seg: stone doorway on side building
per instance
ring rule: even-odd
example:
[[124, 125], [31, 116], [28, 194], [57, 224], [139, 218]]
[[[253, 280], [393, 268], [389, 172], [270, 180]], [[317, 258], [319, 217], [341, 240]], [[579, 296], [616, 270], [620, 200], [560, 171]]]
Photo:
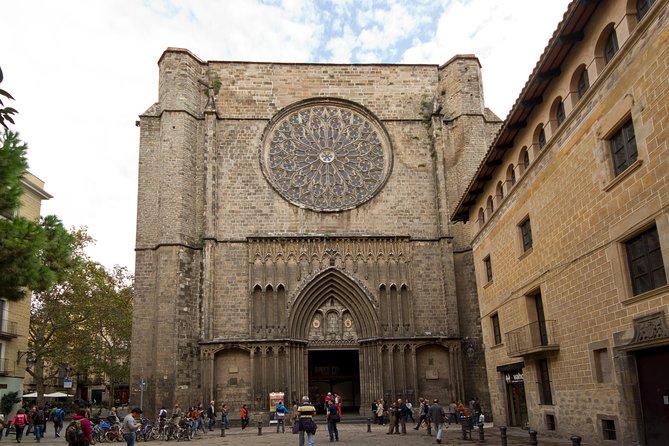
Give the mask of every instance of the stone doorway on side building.
[[669, 346], [642, 350], [635, 352], [644, 428], [647, 446], [666, 445], [669, 434], [669, 382], [665, 373], [669, 368]]

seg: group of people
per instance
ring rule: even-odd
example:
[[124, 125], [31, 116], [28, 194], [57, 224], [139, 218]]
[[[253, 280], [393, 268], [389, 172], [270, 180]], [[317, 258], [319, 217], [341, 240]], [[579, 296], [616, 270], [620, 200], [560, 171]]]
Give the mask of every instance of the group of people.
[[[204, 434], [213, 430], [220, 416], [221, 426], [227, 429], [229, 428], [228, 409], [227, 404], [222, 404], [219, 409], [213, 399], [207, 407], [200, 403], [190, 406], [187, 410], [183, 410], [177, 402], [169, 416], [166, 407], [161, 407], [158, 416], [159, 421], [166, 422], [169, 417], [173, 423], [178, 424], [188, 419], [195, 435], [201, 430]], [[246, 406], [244, 405], [242, 409], [244, 410]]]
[[387, 434], [406, 434], [406, 423], [410, 420], [416, 424], [413, 430], [419, 430], [421, 426], [433, 426], [436, 433], [436, 443], [441, 443], [443, 424], [459, 423], [461, 419], [473, 419], [475, 423], [483, 423], [484, 419], [479, 398], [474, 396], [470, 401], [468, 409], [460, 400], [454, 400], [445, 408], [440, 404], [438, 399], [434, 399], [431, 404], [426, 398], [419, 398], [418, 412], [419, 416], [417, 423], [414, 417], [412, 404], [399, 399], [389, 404], [383, 398], [371, 405], [375, 423], [389, 426]]
[[45, 433], [47, 420], [51, 420], [54, 424], [55, 436], [59, 437], [64, 421], [65, 413], [61, 407], [56, 405], [52, 407], [48, 405], [42, 406], [24, 407], [20, 408], [10, 422], [7, 425], [4, 418], [0, 418], [0, 437], [4, 431], [6, 437], [11, 428], [15, 427], [16, 441], [20, 443], [25, 432], [34, 433], [36, 442], [40, 442]]

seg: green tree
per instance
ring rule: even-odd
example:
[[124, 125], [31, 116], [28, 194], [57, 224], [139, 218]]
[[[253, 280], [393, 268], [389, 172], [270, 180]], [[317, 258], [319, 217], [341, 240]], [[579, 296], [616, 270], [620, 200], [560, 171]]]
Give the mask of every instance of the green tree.
[[[7, 129], [6, 121], [14, 123], [10, 116], [17, 112], [12, 108], [1, 108], [0, 113], [0, 124], [5, 128], [0, 135], [0, 296], [12, 300], [18, 300], [27, 297], [30, 291], [45, 291], [58, 280], [61, 273], [72, 261], [73, 246], [74, 241], [57, 217], [51, 216], [44, 217], [37, 223], [15, 215], [21, 204], [21, 196], [23, 192], [22, 177], [28, 166], [26, 157], [27, 145], [20, 140], [17, 133]], [[3, 106], [1, 97], [13, 98], [5, 91], [0, 88], [0, 106]], [[0, 69], [0, 83], [3, 75]]]
[[106, 373], [110, 382], [127, 382], [129, 375], [128, 363], [129, 355], [130, 331], [132, 320], [132, 278], [125, 269], [117, 267], [111, 274], [100, 264], [90, 259], [83, 250], [93, 241], [84, 228], [70, 233], [75, 240], [76, 261], [66, 269], [55, 285], [46, 291], [33, 293], [31, 312], [29, 346], [33, 352], [33, 365], [26, 370], [34, 379], [38, 396], [38, 404], [41, 404], [46, 380], [57, 378], [59, 369], [67, 367], [79, 373]]
[[26, 156], [27, 148], [26, 144], [22, 143], [17, 134], [9, 130], [4, 130], [0, 135], [0, 215], [10, 216], [13, 211], [19, 207], [20, 203], [20, 199], [23, 189], [21, 182], [21, 178], [23, 174], [28, 167]]
[[[14, 124], [13, 115], [18, 113], [14, 108], [10, 107], [5, 107], [2, 97], [13, 100], [14, 98], [6, 91], [0, 88], [0, 126], [7, 128], [6, 120], [12, 124]], [[0, 70], [0, 82], [1, 84], [4, 78], [1, 67]]]

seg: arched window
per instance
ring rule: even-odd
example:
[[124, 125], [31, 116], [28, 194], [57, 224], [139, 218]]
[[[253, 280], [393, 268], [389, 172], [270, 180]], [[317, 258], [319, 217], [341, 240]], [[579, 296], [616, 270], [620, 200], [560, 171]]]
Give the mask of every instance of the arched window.
[[478, 218], [479, 228], [483, 227], [483, 226], [485, 223], [485, 218], [484, 209], [481, 207], [478, 212]]
[[603, 54], [606, 65], [611, 61], [619, 49], [618, 45], [617, 36], [615, 31], [616, 30], [612, 28], [606, 38], [604, 46], [604, 52]]
[[492, 196], [488, 196], [487, 200], [486, 209], [488, 216], [492, 215], [492, 214], [494, 211], [493, 197]]
[[513, 163], [512, 165], [511, 163], [507, 169], [507, 176], [506, 180], [510, 185], [511, 186], [515, 185], [516, 181], [516, 177], [514, 167]]
[[637, 0], [637, 17], [640, 22], [642, 19], [653, 5], [655, 2], [655, 0]]
[[528, 149], [525, 149], [522, 154], [522, 163], [523, 165], [525, 170], [529, 167], [530, 163], [529, 154], [527, 150]]
[[579, 99], [583, 97], [588, 89], [590, 85], [589, 80], [587, 69], [584, 65], [580, 71], [578, 77], [577, 90]]
[[561, 125], [564, 121], [566, 116], [565, 115], [564, 101], [560, 100], [558, 104], [557, 103], [556, 114], [556, 119], [557, 127], [560, 127]]
[[546, 143], [546, 139], [545, 130], [542, 126], [538, 133], [537, 142], [539, 149], [543, 149], [545, 147]]
[[502, 199], [503, 201], [504, 195], [503, 185], [502, 181], [500, 181], [497, 183], [496, 190], [496, 196], [498, 203], [501, 203]]
[[526, 146], [524, 146], [521, 150], [518, 159], [519, 172], [522, 176], [529, 166], [530, 162], [529, 157], [528, 150]]

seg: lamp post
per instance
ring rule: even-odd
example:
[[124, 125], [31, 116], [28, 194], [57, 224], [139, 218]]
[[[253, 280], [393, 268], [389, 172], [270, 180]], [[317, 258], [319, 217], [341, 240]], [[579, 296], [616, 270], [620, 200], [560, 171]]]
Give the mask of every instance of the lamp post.
[[139, 381], [138, 385], [140, 392], [140, 409], [144, 410], [143, 409], [143, 394], [144, 392], [147, 388], [147, 383], [146, 381], [142, 376]]

